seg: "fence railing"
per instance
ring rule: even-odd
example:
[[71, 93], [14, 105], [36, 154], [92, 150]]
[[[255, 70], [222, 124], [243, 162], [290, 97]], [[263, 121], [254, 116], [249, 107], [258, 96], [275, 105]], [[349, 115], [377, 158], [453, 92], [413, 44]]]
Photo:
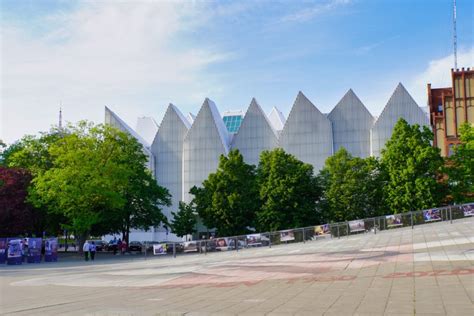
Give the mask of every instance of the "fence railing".
[[174, 256], [186, 253], [196, 253], [207, 254], [208, 252], [231, 251], [229, 250], [237, 251], [250, 248], [261, 247], [270, 247], [273, 245], [314, 241], [319, 239], [338, 238], [355, 234], [371, 233], [376, 234], [382, 231], [406, 227], [414, 228], [414, 226], [442, 221], [449, 221], [451, 224], [453, 220], [474, 216], [474, 203], [442, 207], [417, 211], [374, 217], [363, 219], [298, 228], [277, 231], [225, 237], [220, 237], [183, 242], [144, 243], [144, 255], [158, 255], [171, 254]]

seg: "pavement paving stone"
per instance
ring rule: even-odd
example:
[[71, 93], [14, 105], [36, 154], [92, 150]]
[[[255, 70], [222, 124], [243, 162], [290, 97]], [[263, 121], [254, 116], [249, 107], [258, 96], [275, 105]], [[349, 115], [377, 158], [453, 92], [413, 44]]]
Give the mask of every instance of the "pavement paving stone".
[[33, 315], [236, 315], [402, 315], [427, 314], [474, 315], [474, 218], [453, 221], [453, 225], [443, 222], [379, 232], [375, 235], [368, 233], [337, 239], [252, 249], [243, 251], [155, 258], [144, 260], [122, 258], [101, 263], [87, 264], [83, 262], [61, 262], [50, 264], [0, 267], [0, 314]]

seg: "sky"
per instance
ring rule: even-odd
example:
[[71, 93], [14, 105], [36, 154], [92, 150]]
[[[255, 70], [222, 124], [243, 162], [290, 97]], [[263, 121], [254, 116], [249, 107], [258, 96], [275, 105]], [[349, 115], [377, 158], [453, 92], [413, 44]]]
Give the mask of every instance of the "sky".
[[[420, 106], [426, 106], [426, 84], [430, 82], [435, 87], [450, 86], [450, 70], [453, 66], [452, 0], [380, 0], [257, 1], [149, 1], [0, 0], [0, 138], [10, 144], [24, 135], [45, 131], [58, 122], [58, 111], [62, 106], [64, 121], [74, 122], [87, 119], [101, 124], [104, 119], [104, 106], [108, 106], [132, 127], [140, 116], [152, 116], [159, 124], [169, 103], [176, 104], [185, 115], [189, 112], [196, 114], [207, 96], [214, 101], [221, 112], [247, 108], [253, 96], [267, 113], [276, 105], [287, 117], [298, 91], [302, 91], [322, 112], [328, 113], [351, 87], [373, 115], [379, 115], [397, 84], [401, 81]], [[458, 67], [474, 67], [474, 2], [470, 0], [457, 0]]]

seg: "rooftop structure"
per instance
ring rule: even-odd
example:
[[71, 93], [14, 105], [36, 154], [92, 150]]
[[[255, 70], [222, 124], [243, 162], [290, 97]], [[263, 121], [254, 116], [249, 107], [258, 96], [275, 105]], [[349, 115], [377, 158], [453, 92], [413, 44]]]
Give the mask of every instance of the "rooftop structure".
[[430, 114], [430, 122], [434, 135], [434, 140], [433, 145], [439, 148], [442, 156], [450, 156], [453, 146], [459, 142], [459, 130], [462, 124], [466, 122], [474, 123], [474, 69], [461, 69], [451, 70], [452, 83], [452, 87], [436, 88], [431, 88], [431, 84], [428, 84], [428, 103]]
[[222, 118], [227, 129], [229, 133], [233, 133], [233, 134], [237, 133], [242, 123], [242, 122], [244, 115], [243, 111], [239, 110], [237, 111], [227, 111], [223, 113], [223, 117]]
[[[303, 93], [299, 92], [286, 121], [280, 111], [274, 108], [268, 117], [254, 98], [244, 116], [242, 111], [226, 112], [223, 120], [214, 102], [206, 98], [196, 117], [190, 114], [186, 118], [175, 105], [169, 105], [150, 148], [145, 139], [127, 125], [113, 112], [106, 108], [106, 123], [113, 125], [129, 133], [142, 143], [152, 162], [149, 166], [160, 185], [166, 187], [172, 195], [172, 205], [164, 209], [164, 213], [170, 221], [172, 217], [171, 211], [177, 211], [179, 201], [190, 202], [193, 196], [188, 192], [192, 186], [201, 186], [203, 181], [208, 178], [209, 174], [216, 171], [221, 153], [226, 156], [230, 149], [239, 149], [247, 163], [257, 165], [262, 151], [280, 147], [297, 158], [313, 165], [315, 174], [322, 169], [326, 159], [341, 147], [345, 147], [352, 155], [360, 157], [379, 156], [387, 140], [391, 137], [393, 128], [399, 118], [403, 118], [410, 124], [428, 125], [428, 117], [400, 83], [388, 101], [381, 115], [375, 120], [352, 90], [348, 91], [328, 115], [321, 113]], [[177, 239], [173, 234], [168, 234], [161, 228], [151, 230], [155, 237], [146, 239], [152, 240]], [[233, 121], [226, 118], [242, 117], [238, 127], [224, 124]], [[229, 127], [236, 128], [234, 133], [229, 131]]]

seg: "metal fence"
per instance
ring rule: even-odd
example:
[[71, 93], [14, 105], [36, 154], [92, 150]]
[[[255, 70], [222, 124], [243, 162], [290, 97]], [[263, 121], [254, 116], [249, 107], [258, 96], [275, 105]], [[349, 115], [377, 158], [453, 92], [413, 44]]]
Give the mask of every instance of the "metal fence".
[[404, 213], [381, 216], [357, 220], [290, 229], [272, 232], [254, 233], [245, 235], [225, 237], [220, 237], [184, 242], [179, 242], [145, 243], [143, 249], [144, 256], [157, 255], [171, 255], [176, 256], [181, 254], [194, 253], [207, 254], [208, 252], [231, 251], [237, 251], [250, 248], [261, 247], [271, 247], [275, 245], [294, 243], [303, 243], [322, 239], [339, 238], [356, 234], [372, 233], [375, 234], [382, 231], [406, 227], [414, 228], [414, 226], [449, 220], [450, 224], [454, 220], [474, 216], [474, 203], [468, 203], [469, 204], [456, 205]]

